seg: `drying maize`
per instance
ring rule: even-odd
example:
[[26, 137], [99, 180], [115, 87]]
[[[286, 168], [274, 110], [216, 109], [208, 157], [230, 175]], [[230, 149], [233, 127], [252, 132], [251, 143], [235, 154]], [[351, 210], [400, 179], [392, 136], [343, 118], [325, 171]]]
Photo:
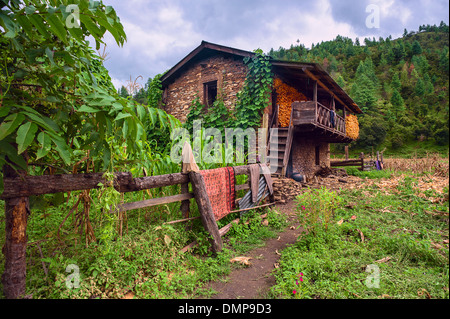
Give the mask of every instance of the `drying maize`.
[[359, 125], [357, 117], [354, 115], [350, 114], [348, 115], [347, 115], [345, 120], [346, 130], [346, 135], [353, 139], [357, 139], [359, 135]]
[[279, 110], [278, 115], [279, 123], [281, 127], [287, 127], [289, 126], [291, 110], [291, 104], [296, 101], [308, 101], [305, 95], [299, 92], [294, 88], [281, 81], [279, 78], [274, 78], [274, 88], [277, 95], [277, 103], [279, 106]]

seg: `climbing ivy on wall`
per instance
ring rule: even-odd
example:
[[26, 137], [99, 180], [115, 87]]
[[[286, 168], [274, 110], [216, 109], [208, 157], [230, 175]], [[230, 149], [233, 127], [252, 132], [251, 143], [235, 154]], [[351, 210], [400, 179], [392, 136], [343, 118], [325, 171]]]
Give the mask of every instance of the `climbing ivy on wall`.
[[248, 57], [244, 58], [244, 62], [248, 69], [247, 75], [243, 89], [238, 93], [235, 112], [235, 127], [240, 127], [244, 129], [251, 127], [255, 127], [260, 125], [262, 111], [269, 103], [273, 80], [273, 74], [271, 70], [270, 56], [264, 55], [262, 49], [254, 50], [255, 54], [252, 58]]
[[235, 110], [229, 111], [225, 105], [224, 106], [222, 93], [219, 94], [212, 107], [207, 110], [201, 102], [198, 96], [193, 100], [190, 107], [190, 111], [183, 126], [191, 132], [194, 120], [201, 119], [203, 127], [214, 127], [219, 129], [223, 132], [223, 127], [239, 127], [243, 129], [260, 126], [262, 111], [269, 104], [273, 80], [273, 75], [271, 68], [270, 57], [263, 54], [263, 50], [257, 49], [253, 57], [244, 57], [244, 63], [248, 69], [246, 78], [243, 89], [238, 92]]

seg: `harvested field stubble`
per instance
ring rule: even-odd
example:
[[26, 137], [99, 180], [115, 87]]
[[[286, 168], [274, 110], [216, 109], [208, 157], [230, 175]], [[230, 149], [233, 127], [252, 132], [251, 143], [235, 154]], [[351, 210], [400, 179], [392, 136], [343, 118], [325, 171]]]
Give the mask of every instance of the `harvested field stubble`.
[[384, 169], [391, 169], [395, 171], [401, 171], [403, 172], [410, 171], [417, 174], [429, 173], [436, 176], [449, 177], [449, 161], [448, 157], [444, 158], [437, 154], [427, 154], [427, 156], [422, 158], [414, 157], [409, 159], [401, 158], [384, 158]]

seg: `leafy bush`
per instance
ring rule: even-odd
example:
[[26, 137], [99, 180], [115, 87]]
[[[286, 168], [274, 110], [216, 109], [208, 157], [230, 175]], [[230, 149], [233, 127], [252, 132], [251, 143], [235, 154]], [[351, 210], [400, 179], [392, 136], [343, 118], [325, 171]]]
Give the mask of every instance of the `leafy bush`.
[[336, 192], [327, 190], [327, 189], [323, 187], [319, 189], [311, 189], [304, 193], [298, 196], [295, 200], [297, 204], [297, 214], [301, 224], [309, 234], [317, 234], [320, 230], [327, 229], [335, 209], [338, 208], [342, 200], [337, 194]]

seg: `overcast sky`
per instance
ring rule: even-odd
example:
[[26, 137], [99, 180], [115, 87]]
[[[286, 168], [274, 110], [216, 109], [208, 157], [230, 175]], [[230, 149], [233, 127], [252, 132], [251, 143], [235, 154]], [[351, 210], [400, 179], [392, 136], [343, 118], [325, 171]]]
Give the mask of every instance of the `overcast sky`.
[[438, 24], [442, 21], [449, 25], [449, 0], [317, 0], [313, 1], [295, 0], [116, 0], [104, 0], [104, 4], [113, 6], [121, 20], [127, 36], [127, 41], [122, 48], [116, 45], [111, 35], [106, 37], [108, 59], [105, 63], [115, 86], [119, 87], [131, 78], [134, 79], [140, 75], [144, 79], [138, 81], [142, 86], [150, 78], [169, 69], [186, 55], [200, 44], [202, 40], [250, 51], [260, 48], [267, 53], [271, 48], [288, 47], [299, 39], [302, 44], [309, 48], [311, 44], [334, 39], [338, 34], [354, 39], [359, 36], [362, 44], [364, 37], [386, 37], [391, 35], [394, 39], [401, 36], [405, 28], [409, 31], [418, 29], [421, 24]]

